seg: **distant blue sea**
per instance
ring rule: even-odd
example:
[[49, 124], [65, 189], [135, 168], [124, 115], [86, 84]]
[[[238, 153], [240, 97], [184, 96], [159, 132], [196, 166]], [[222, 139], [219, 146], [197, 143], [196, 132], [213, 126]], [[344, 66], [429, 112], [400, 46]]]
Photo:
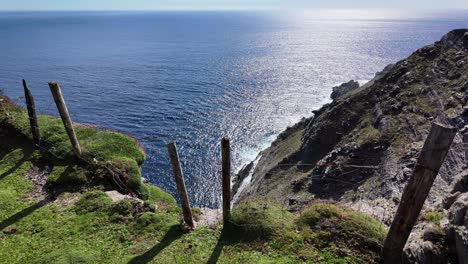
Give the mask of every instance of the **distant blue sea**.
[[271, 143], [277, 134], [300, 119], [311, 115], [311, 111], [328, 102], [332, 86], [352, 79], [365, 81], [371, 79], [376, 71], [411, 54], [415, 49], [438, 40], [449, 30], [468, 26], [468, 15], [447, 15], [431, 18], [379, 20], [354, 19], [330, 20], [276, 13], [250, 12], [42, 12], [14, 13], [2, 12], [0, 16], [0, 89], [22, 104], [21, 78], [27, 79], [35, 97], [40, 113], [57, 115], [47, 82], [53, 80], [59, 81], [74, 121], [96, 125], [130, 134], [139, 140], [146, 149], [148, 158], [143, 167], [143, 176], [174, 194], [175, 186], [165, 145], [172, 140], [177, 142], [192, 203], [196, 206], [218, 207], [220, 200], [220, 138], [228, 135], [232, 140], [234, 168], [238, 169]]

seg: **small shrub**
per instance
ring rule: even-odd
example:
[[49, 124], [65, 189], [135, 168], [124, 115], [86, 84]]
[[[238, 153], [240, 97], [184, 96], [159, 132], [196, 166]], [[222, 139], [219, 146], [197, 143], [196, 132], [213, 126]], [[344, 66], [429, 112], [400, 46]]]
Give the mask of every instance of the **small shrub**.
[[96, 211], [100, 211], [108, 208], [112, 203], [112, 199], [105, 193], [101, 191], [91, 191], [82, 195], [82, 196], [77, 202], [74, 208], [74, 211], [79, 214], [83, 214]]
[[430, 211], [428, 212], [422, 216], [421, 220], [433, 223], [439, 226], [441, 221], [443, 217], [443, 214], [440, 212]]
[[146, 201], [144, 201], [144, 207], [148, 209], [148, 211], [152, 212], [156, 212], [156, 207], [153, 203]]
[[131, 200], [129, 199], [124, 199], [110, 206], [109, 211], [112, 214], [117, 214], [122, 216], [126, 216], [131, 214], [133, 209], [133, 204]]
[[110, 206], [108, 210], [111, 222], [115, 222], [124, 221], [124, 220], [132, 218], [133, 207], [134, 205], [131, 200], [127, 199], [125, 199], [111, 205]]
[[285, 232], [294, 228], [294, 224], [293, 215], [279, 206], [279, 205], [267, 200], [259, 199], [252, 199], [239, 205], [233, 209], [229, 228], [234, 236], [238, 236], [238, 238], [246, 240], [267, 239], [271, 238], [276, 235], [285, 233]]

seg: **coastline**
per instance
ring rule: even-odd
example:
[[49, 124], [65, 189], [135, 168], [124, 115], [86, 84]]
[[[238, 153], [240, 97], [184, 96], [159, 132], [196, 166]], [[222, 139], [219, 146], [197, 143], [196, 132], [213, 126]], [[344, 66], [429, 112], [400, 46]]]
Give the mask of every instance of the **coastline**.
[[[238, 168], [232, 178], [232, 199], [231, 204], [234, 205], [238, 203], [240, 198], [240, 194], [248, 187], [251, 182], [254, 171], [256, 166], [261, 158], [264, 151], [272, 147], [272, 146], [278, 139], [281, 136], [286, 137], [284, 136], [290, 133], [290, 131], [302, 126], [306, 123], [306, 120], [310, 120], [313, 116], [315, 111], [320, 111], [321, 108], [334, 101], [331, 97], [332, 93], [330, 93], [330, 98], [325, 102], [321, 105], [315, 109], [311, 109], [311, 116], [307, 117], [303, 117], [299, 120], [295, 122], [290, 126], [286, 127], [283, 131], [277, 134], [270, 142], [266, 147], [257, 152], [257, 154], [254, 159], [246, 162]], [[376, 71], [374, 78], [370, 80], [365, 80], [359, 79], [355, 81], [359, 83], [359, 85], [357, 88], [346, 92], [347, 93], [353, 92], [353, 90], [357, 90], [362, 89], [370, 85], [374, 82], [379, 79], [390, 69], [393, 64], [389, 64], [380, 71]], [[341, 86], [353, 81], [353, 80], [347, 82], [334, 84], [333, 88]]]

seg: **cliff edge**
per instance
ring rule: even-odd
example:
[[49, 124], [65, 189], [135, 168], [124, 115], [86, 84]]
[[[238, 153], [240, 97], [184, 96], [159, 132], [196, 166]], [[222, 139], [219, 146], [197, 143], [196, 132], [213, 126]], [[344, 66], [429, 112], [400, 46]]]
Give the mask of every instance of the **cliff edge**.
[[[239, 173], [235, 181], [239, 182], [248, 179], [244, 187], [237, 190], [235, 203], [251, 197], [270, 197], [292, 211], [299, 211], [314, 200], [332, 200], [374, 216], [386, 224], [390, 224], [404, 188], [409, 178], [430, 127], [432, 121], [450, 124], [465, 132], [468, 121], [468, 29], [458, 29], [448, 33], [438, 42], [419, 49], [407, 58], [387, 67], [365, 86], [350, 88], [350, 83], [344, 85], [344, 94], [336, 95], [342, 88], [336, 87], [334, 93], [336, 100], [316, 111], [312, 117], [303, 120], [280, 134], [270, 147], [261, 153], [255, 166], [248, 166]], [[467, 168], [461, 133], [459, 133], [428, 197], [423, 215], [448, 215], [441, 206]]]

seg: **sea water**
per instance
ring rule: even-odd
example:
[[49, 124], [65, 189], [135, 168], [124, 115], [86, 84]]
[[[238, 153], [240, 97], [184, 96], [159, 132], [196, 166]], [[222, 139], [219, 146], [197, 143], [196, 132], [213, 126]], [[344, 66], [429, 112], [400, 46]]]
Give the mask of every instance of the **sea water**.
[[77, 122], [95, 125], [129, 134], [138, 139], [146, 150], [147, 159], [142, 169], [143, 177], [175, 195], [175, 186], [166, 149], [167, 142], [177, 142], [191, 202], [196, 206], [217, 207], [220, 203], [220, 138], [228, 135], [231, 139], [234, 172], [248, 161], [254, 160], [259, 151], [267, 147], [283, 129], [304, 117], [310, 116], [313, 110], [328, 102], [332, 86], [351, 80], [369, 80], [386, 65], [404, 58], [418, 48], [438, 40], [451, 29], [468, 26], [468, 14], [461, 13], [422, 17], [388, 18], [383, 19], [378, 17], [329, 18], [296, 13], [231, 11], [191, 12], [44, 12], [0, 13], [0, 88], [17, 102], [23, 105], [21, 79], [26, 79], [34, 95], [39, 113], [58, 115], [47, 82], [55, 80], [60, 83], [73, 120]]

